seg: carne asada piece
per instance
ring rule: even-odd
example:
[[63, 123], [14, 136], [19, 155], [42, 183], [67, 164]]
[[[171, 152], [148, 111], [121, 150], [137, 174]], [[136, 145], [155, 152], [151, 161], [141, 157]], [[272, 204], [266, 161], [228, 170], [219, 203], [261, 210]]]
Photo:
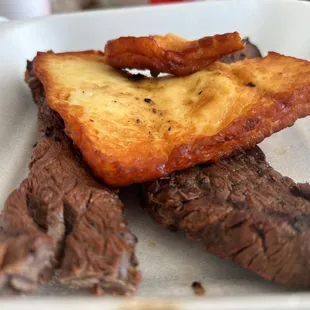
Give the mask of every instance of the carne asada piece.
[[[53, 117], [53, 112], [46, 113], [47, 109], [42, 100], [39, 104], [38, 118], [39, 122], [39, 141], [34, 148], [30, 164], [29, 176], [23, 181], [18, 189], [14, 190], [8, 198], [0, 215], [0, 288], [11, 288], [23, 292], [31, 292], [50, 280], [57, 265], [62, 251], [65, 233], [65, 226], [63, 214], [63, 194], [60, 188], [61, 183], [59, 173], [62, 164], [66, 167], [68, 152], [61, 154], [66, 148], [67, 138], [59, 129], [63, 126], [60, 119]], [[55, 141], [51, 135], [52, 124], [59, 133], [59, 139], [63, 139], [63, 145]], [[35, 79], [28, 77], [29, 85], [38, 90], [44, 90]]]
[[[21, 184], [8, 198], [0, 217], [0, 246], [2, 259], [0, 265], [0, 284], [10, 286], [17, 290], [25, 292], [34, 290], [41, 284], [46, 283], [53, 274], [53, 269], [57, 267], [57, 261], [61, 254], [65, 233], [65, 226], [63, 214], [63, 192], [61, 188], [62, 180], [60, 181], [59, 172], [66, 167], [68, 155], [65, 148], [53, 142], [51, 138], [44, 137], [44, 132], [41, 132], [39, 140], [33, 151], [29, 175]], [[42, 115], [41, 111], [44, 106], [40, 106], [39, 117], [40, 127], [42, 127]], [[63, 153], [62, 157], [58, 156]]]
[[71, 139], [65, 135], [63, 121], [57, 113], [51, 110], [45, 101], [43, 88], [31, 69], [29, 85], [35, 100], [38, 104], [45, 102], [40, 106], [41, 114], [44, 118], [42, 131], [48, 131], [48, 135], [52, 142], [62, 148], [62, 152], [55, 157], [64, 162], [60, 165], [55, 179], [62, 179], [58, 187], [63, 193], [63, 206], [67, 237], [65, 243], [63, 260], [61, 266], [60, 281], [70, 286], [95, 288], [97, 294], [106, 293], [126, 295], [134, 294], [141, 278], [140, 273], [137, 269], [138, 262], [135, 255], [136, 238], [129, 229], [124, 217], [124, 206], [116, 194], [105, 187], [94, 178], [89, 168], [84, 162], [79, 152], [73, 145]]
[[[19, 291], [27, 292], [33, 290], [50, 279], [62, 256], [64, 254], [61, 272], [61, 281], [69, 285], [84, 287], [96, 288], [97, 293], [106, 292], [120, 294], [133, 294], [140, 280], [140, 274], [136, 268], [138, 264], [134, 253], [136, 242], [136, 238], [130, 231], [124, 218], [124, 206], [115, 193], [110, 191], [94, 179], [89, 169], [82, 160], [80, 155], [64, 132], [64, 124], [58, 114], [51, 110], [45, 102], [43, 88], [41, 84], [32, 71], [32, 63], [28, 62], [26, 80], [39, 107], [38, 117], [39, 121], [39, 140], [33, 151], [28, 178], [23, 181], [19, 189], [15, 190], [9, 197], [0, 218], [0, 287], [9, 286]], [[65, 234], [70, 234], [65, 243]]]
[[28, 193], [22, 185], [19, 189], [13, 191], [7, 200], [3, 211], [0, 216], [0, 290], [6, 288], [12, 288], [19, 291], [28, 292], [35, 290], [40, 284], [44, 284], [51, 278], [53, 269], [55, 266], [55, 258], [56, 250], [53, 244], [53, 238], [43, 231], [31, 216], [27, 205], [28, 199]]
[[211, 165], [198, 166], [166, 176], [145, 186], [146, 211], [161, 225], [172, 230], [183, 230], [188, 238], [198, 241], [208, 251], [222, 258], [231, 260], [267, 279], [279, 283], [295, 287], [310, 288], [310, 278], [308, 273], [310, 269], [310, 202], [303, 197], [309, 198], [310, 184], [296, 184], [289, 177], [284, 177], [273, 169], [266, 161], [262, 151], [257, 147], [246, 152]]

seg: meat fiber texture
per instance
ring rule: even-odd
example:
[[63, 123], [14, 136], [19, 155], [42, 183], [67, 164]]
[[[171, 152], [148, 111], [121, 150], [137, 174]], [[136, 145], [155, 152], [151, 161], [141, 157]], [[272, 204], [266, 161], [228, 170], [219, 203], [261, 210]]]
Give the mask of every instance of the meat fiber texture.
[[23, 292], [33, 291], [40, 285], [50, 280], [56, 268], [61, 267], [60, 279], [62, 283], [76, 287], [94, 288], [97, 294], [106, 293], [129, 295], [135, 293], [137, 286], [140, 281], [140, 274], [136, 268], [138, 264], [135, 255], [136, 238], [130, 231], [124, 218], [124, 207], [117, 195], [96, 181], [80, 155], [64, 132], [64, 124], [58, 114], [51, 110], [45, 102], [43, 87], [32, 71], [32, 64], [28, 62], [28, 70], [26, 74], [26, 80], [38, 105], [39, 133], [39, 140], [33, 151], [28, 178], [22, 182], [21, 186], [10, 195], [0, 216], [0, 288], [10, 287]]
[[296, 184], [289, 177], [284, 177], [269, 166], [262, 151], [257, 147], [246, 152], [211, 165], [197, 166], [162, 178], [144, 187], [145, 201], [145, 209], [159, 224], [172, 230], [182, 230], [188, 238], [198, 241], [207, 251], [225, 259], [231, 260], [267, 279], [278, 283], [300, 288], [310, 288], [310, 280], [309, 276], [310, 266], [310, 201], [310, 184]]
[[[262, 151], [257, 147], [249, 151], [211, 165], [198, 166], [176, 173], [144, 186], [144, 205], [146, 210], [159, 224], [172, 230], [182, 230], [188, 238], [198, 241], [207, 250], [225, 259], [231, 260], [267, 279], [282, 284], [305, 288], [310, 288], [310, 282], [307, 273], [309, 269], [309, 236], [310, 188], [309, 184], [296, 184], [290, 179], [282, 176], [269, 166]], [[222, 58], [222, 62], [231, 63], [246, 58], [261, 57], [260, 50], [247, 39], [245, 50]]]

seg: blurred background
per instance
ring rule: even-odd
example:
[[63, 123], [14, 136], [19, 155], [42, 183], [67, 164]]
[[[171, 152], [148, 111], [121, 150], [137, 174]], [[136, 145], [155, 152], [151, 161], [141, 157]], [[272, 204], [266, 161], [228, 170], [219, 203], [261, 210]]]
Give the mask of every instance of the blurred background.
[[204, 1], [202, 0], [0, 0], [0, 16], [10, 19], [22, 19], [48, 15], [50, 14], [74, 12], [85, 10], [103, 9], [107, 8], [133, 6], [146, 5], [158, 5], [166, 3], [176, 3], [192, 1]]
[[153, 4], [174, 3], [181, 2], [196, 1], [194, 0], [64, 0], [66, 1], [58, 0], [51, 0], [52, 11], [55, 12], [72, 11], [87, 9], [105, 8], [116, 7], [131, 6], [135, 6]]
[[[103, 9], [117, 7], [123, 7], [145, 5], [158, 5], [166, 3], [175, 3], [195, 1], [209, 1], [207, 0], [0, 0], [0, 16], [10, 19], [23, 19], [60, 13], [76, 12], [86, 10]], [[310, 1], [310, 0], [302, 0], [305, 1]], [[245, 2], [248, 0], [242, 0]], [[297, 1], [301, 0], [294, 0]]]

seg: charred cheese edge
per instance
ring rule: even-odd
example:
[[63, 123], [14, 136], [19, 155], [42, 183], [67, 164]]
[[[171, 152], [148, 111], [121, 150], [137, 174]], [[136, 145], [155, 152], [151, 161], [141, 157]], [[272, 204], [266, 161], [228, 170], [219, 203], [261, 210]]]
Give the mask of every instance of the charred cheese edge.
[[103, 53], [94, 51], [55, 54], [51, 53], [38, 53], [34, 63], [35, 72], [44, 86], [47, 102], [64, 120], [67, 133], [78, 147], [95, 174], [110, 185], [117, 186], [154, 179], [176, 170], [183, 169], [195, 164], [227, 156], [241, 147], [246, 148], [254, 145], [273, 133], [293, 124], [296, 119], [309, 114], [310, 72], [310, 63], [306, 61], [271, 53], [264, 58], [251, 59], [231, 64], [215, 63], [207, 69], [185, 77], [167, 77], [134, 81], [130, 80], [127, 75], [106, 65]]

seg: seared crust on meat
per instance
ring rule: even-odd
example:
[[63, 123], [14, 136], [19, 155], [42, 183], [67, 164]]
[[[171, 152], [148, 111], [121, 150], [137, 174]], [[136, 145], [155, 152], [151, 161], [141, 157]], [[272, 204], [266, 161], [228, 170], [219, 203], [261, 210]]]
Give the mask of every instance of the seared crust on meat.
[[155, 179], [175, 171], [208, 161], [216, 161], [241, 149], [251, 148], [268, 136], [294, 124], [297, 119], [310, 114], [310, 62], [273, 53], [263, 58], [250, 59], [231, 64], [215, 63], [207, 69], [185, 77], [173, 77], [132, 81], [125, 75], [107, 66], [102, 52], [82, 52], [57, 54], [39, 53], [35, 61], [35, 71], [45, 88], [48, 104], [61, 115], [65, 122], [66, 132], [73, 140], [96, 175], [112, 186], [123, 186], [132, 183]]

